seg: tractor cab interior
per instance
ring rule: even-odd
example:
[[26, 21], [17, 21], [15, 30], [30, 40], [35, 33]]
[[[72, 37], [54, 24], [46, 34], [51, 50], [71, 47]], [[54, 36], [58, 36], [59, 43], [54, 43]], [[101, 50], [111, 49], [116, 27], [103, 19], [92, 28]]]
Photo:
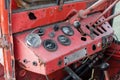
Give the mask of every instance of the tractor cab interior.
[[[116, 35], [117, 28], [120, 26], [114, 25], [113, 20], [116, 17], [120, 15], [120, 12], [115, 13], [115, 6], [120, 0], [11, 0], [11, 12], [13, 12], [8, 15], [11, 15], [10, 21], [11, 23], [11, 29], [13, 40], [13, 47], [15, 66], [15, 72], [14, 72], [16, 80], [120, 80], [120, 44], [119, 35], [120, 34]], [[3, 67], [5, 71], [1, 71], [0, 70], [0, 75], [1, 75], [4, 76], [3, 72], [8, 70], [2, 66], [1, 70]], [[12, 73], [12, 69], [7, 71], [11, 71]], [[2, 80], [1, 76], [0, 76], [0, 80]], [[7, 80], [6, 76], [4, 80]]]

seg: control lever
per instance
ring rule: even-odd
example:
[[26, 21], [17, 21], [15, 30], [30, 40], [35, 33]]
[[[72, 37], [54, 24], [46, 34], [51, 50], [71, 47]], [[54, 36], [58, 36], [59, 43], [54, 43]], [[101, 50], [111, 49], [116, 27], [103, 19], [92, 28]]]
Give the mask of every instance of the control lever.
[[[71, 68], [67, 67], [63, 68], [66, 70], [64, 71], [67, 71], [70, 76], [75, 80], [82, 80]], [[64, 78], [64, 80], [65, 80], [65, 79]]]
[[83, 37], [86, 33], [83, 33], [85, 32], [81, 29], [81, 25], [79, 21], [74, 21], [73, 26], [74, 24], [74, 26], [78, 31], [79, 32], [80, 32]]
[[108, 1], [110, 0], [98, 0], [97, 2], [92, 5], [88, 8], [84, 10], [80, 10], [77, 14], [70, 18], [72, 19], [68, 20], [72, 23], [74, 23], [75, 20], [79, 20], [82, 19], [87, 18], [87, 15], [93, 11], [101, 5], [107, 2]]
[[91, 26], [89, 29], [90, 30], [90, 34], [86, 34], [89, 35], [92, 40], [95, 38], [94, 33], [93, 35], [94, 30]]
[[102, 63], [99, 67], [104, 73], [105, 77], [105, 79], [103, 77], [103, 80], [109, 80], [110, 80], [108, 74], [107, 69], [109, 68], [109, 64], [105, 62], [106, 63]]
[[105, 9], [104, 13], [103, 11], [101, 15], [100, 13], [100, 17], [99, 15], [96, 20], [95, 19], [94, 23], [107, 13], [110, 9], [116, 5], [120, 0], [118, 0], [114, 1], [107, 9]]
[[93, 41], [94, 38], [93, 29], [94, 28], [90, 27], [90, 34], [85, 33], [81, 28], [81, 25], [79, 21], [74, 21], [74, 25], [73, 23], [74, 27], [78, 30], [78, 33], [79, 31], [82, 36], [87, 36], [85, 35], [89, 36]]
[[86, 18], [88, 14], [94, 10], [101, 5], [110, 0], [100, 0], [98, 1], [94, 4], [88, 8], [84, 10], [80, 10], [78, 14], [78, 17], [81, 18]]
[[114, 18], [115, 17], [119, 16], [120, 14], [120, 12], [117, 13], [112, 15], [107, 18], [103, 21], [97, 24], [94, 24], [95, 27], [97, 27], [110, 20]]

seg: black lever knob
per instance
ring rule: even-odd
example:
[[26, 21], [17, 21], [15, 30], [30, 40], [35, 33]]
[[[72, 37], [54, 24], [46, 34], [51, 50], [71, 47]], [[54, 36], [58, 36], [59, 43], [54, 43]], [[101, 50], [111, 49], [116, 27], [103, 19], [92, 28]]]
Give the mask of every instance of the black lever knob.
[[59, 25], [57, 24], [55, 24], [53, 28], [55, 30], [53, 31], [58, 31], [59, 29]]
[[80, 22], [78, 21], [74, 21], [74, 23], [73, 24], [76, 29], [80, 28], [81, 26]]
[[44, 29], [40, 28], [38, 32], [38, 34], [39, 36], [43, 36], [45, 32]]
[[102, 63], [99, 68], [104, 71], [108, 69], [109, 68], [109, 64], [107, 63]]
[[73, 26], [74, 24], [74, 26], [78, 31], [78, 33], [79, 31], [81, 35], [84, 36], [87, 34], [85, 33], [84, 32], [81, 27], [81, 23], [78, 21], [74, 21]]

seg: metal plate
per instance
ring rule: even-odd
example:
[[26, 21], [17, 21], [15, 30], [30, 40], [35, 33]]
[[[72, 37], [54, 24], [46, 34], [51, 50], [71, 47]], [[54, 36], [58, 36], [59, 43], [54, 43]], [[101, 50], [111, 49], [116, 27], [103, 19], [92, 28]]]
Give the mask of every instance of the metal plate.
[[64, 64], [66, 65], [80, 59], [86, 56], [87, 52], [85, 48], [83, 49], [82, 49], [76, 52], [65, 57], [64, 58]]

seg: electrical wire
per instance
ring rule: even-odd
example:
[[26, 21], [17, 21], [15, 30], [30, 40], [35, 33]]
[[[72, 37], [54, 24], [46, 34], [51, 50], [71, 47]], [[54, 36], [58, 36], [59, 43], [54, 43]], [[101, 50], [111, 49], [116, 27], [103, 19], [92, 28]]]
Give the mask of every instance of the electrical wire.
[[34, 33], [36, 31], [40, 29], [41, 28], [36, 28], [30, 32], [27, 36], [29, 36], [29, 35]]
[[85, 57], [87, 58], [83, 60], [82, 63], [83, 64], [87, 62], [89, 58], [90, 57]]
[[[115, 48], [114, 50], [111, 54], [105, 61], [106, 62], [110, 60], [112, 56], [116, 53], [117, 50]], [[115, 37], [118, 42], [118, 38], [114, 33], [113, 37]], [[114, 43], [117, 44], [119, 43], [114, 40]]]
[[32, 31], [30, 34], [34, 33], [36, 31], [42, 29], [40, 28], [36, 28], [33, 30]]

